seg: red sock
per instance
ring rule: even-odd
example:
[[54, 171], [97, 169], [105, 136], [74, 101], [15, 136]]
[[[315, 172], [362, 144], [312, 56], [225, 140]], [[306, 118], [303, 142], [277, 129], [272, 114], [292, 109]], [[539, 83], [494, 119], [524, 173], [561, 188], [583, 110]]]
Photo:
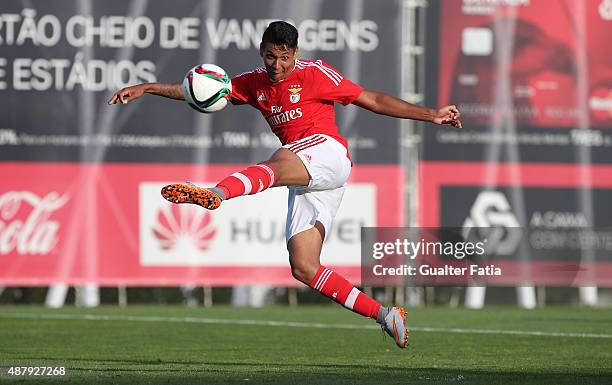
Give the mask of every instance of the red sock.
[[321, 266], [309, 286], [314, 289], [319, 291], [324, 295], [332, 299], [347, 308], [361, 315], [376, 319], [381, 306], [381, 304], [357, 289], [349, 282], [345, 278], [328, 268]]
[[221, 188], [225, 194], [225, 199], [230, 199], [239, 196], [246, 195], [250, 195], [261, 192], [270, 187], [274, 184], [276, 177], [274, 170], [270, 167], [263, 163], [256, 165], [250, 166], [241, 172], [237, 172], [219, 182], [216, 187]]

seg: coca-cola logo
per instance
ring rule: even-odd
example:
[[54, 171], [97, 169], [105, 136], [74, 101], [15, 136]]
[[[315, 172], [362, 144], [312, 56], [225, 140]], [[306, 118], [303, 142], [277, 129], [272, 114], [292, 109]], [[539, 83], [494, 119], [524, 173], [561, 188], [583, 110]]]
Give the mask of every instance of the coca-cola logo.
[[0, 255], [5, 255], [15, 251], [19, 254], [47, 254], [57, 245], [58, 239], [59, 222], [50, 218], [52, 214], [66, 204], [69, 198], [65, 195], [61, 196], [55, 192], [51, 192], [42, 197], [28, 191], [8, 191], [0, 196]]
[[153, 226], [153, 233], [159, 244], [162, 249], [167, 250], [177, 247], [183, 250], [195, 248], [201, 250], [207, 250], [216, 235], [216, 230], [212, 223], [212, 218], [210, 212], [193, 206], [179, 205], [174, 204], [170, 206], [166, 206], [157, 211], [156, 222]]

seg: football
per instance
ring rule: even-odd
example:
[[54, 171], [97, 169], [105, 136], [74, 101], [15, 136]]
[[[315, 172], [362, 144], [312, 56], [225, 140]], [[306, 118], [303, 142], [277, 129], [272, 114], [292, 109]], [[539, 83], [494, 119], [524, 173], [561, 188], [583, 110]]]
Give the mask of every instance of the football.
[[219, 66], [212, 64], [201, 64], [190, 69], [184, 77], [183, 84], [185, 99], [191, 107], [200, 112], [207, 113], [217, 112], [226, 106], [232, 90], [231, 80], [227, 73]]

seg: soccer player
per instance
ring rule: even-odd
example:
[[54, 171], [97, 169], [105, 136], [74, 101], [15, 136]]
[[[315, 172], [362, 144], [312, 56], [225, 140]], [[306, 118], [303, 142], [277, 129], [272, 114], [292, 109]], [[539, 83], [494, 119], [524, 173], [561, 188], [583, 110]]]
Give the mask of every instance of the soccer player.
[[[455, 106], [448, 106], [437, 109], [424, 108], [382, 93], [367, 90], [345, 78], [336, 70], [321, 60], [298, 60], [298, 30], [292, 25], [281, 20], [270, 23], [264, 33], [259, 47], [264, 66], [233, 78], [230, 100], [235, 105], [248, 104], [260, 111], [283, 145], [268, 160], [227, 176], [214, 187], [204, 188], [189, 184], [172, 184], [161, 189], [163, 197], [173, 203], [193, 203], [212, 210], [218, 208], [223, 201], [245, 195], [260, 193], [271, 187], [288, 186], [289, 190], [286, 238], [292, 274], [298, 280], [356, 313], [375, 319], [394, 340], [401, 349], [407, 347], [406, 313], [402, 307], [385, 307], [355, 287], [338, 273], [320, 264], [320, 253], [343, 195], [352, 164], [349, 155], [346, 139], [340, 135], [335, 123], [334, 101], [345, 105], [351, 103], [376, 113], [401, 118], [418, 120], [461, 127], [460, 114]], [[148, 93], [180, 100], [184, 99], [182, 83], [147, 83], [125, 88], [114, 94], [108, 104], [127, 104]]]

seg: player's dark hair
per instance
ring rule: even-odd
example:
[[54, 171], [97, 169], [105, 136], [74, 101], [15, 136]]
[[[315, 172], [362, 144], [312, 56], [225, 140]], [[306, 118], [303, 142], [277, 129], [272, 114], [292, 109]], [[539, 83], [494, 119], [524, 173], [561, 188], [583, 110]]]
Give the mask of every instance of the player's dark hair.
[[285, 46], [288, 48], [296, 49], [298, 45], [298, 30], [292, 25], [283, 21], [277, 21], [270, 23], [264, 32], [261, 44], [262, 48], [267, 42], [278, 46]]

